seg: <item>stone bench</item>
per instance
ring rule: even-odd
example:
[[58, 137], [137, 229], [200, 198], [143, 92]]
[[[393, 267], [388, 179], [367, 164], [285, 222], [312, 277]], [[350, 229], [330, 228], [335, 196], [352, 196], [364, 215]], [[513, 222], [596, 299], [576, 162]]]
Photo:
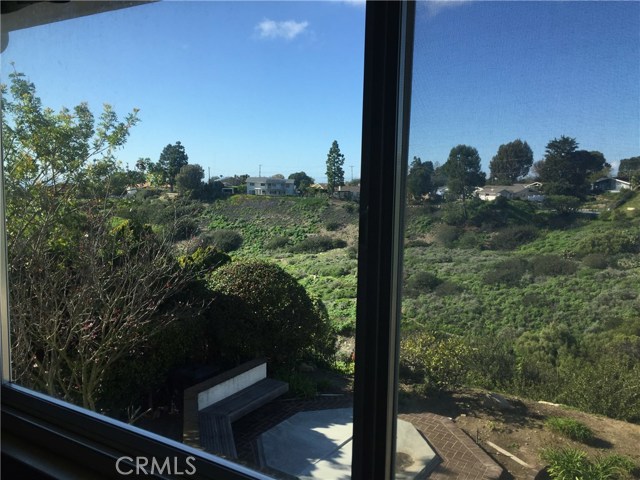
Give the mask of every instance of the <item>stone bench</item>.
[[288, 391], [288, 383], [266, 378], [266, 364], [264, 360], [254, 360], [186, 389], [184, 396], [184, 424], [183, 441], [189, 445], [202, 447], [208, 451], [231, 458], [237, 458], [231, 423], [236, 420], [280, 396]]

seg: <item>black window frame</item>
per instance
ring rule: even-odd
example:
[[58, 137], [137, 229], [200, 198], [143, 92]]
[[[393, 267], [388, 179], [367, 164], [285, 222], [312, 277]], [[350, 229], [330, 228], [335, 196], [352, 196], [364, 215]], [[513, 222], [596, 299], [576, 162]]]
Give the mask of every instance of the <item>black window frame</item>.
[[[404, 195], [407, 160], [415, 1], [368, 1], [366, 7], [361, 184], [356, 335], [356, 355], [352, 476], [353, 480], [390, 479], [394, 477], [395, 425], [397, 412], [398, 350], [401, 286]], [[269, 479], [265, 475], [132, 426], [10, 383], [9, 315], [4, 190], [0, 185], [0, 293], [2, 384], [2, 460], [11, 460], [57, 478], [70, 478], [78, 472], [91, 472], [92, 478], [120, 478], [115, 469], [115, 460], [122, 456], [156, 458], [177, 457], [184, 466], [187, 456], [195, 457], [196, 474], [189, 478], [238, 479]]]

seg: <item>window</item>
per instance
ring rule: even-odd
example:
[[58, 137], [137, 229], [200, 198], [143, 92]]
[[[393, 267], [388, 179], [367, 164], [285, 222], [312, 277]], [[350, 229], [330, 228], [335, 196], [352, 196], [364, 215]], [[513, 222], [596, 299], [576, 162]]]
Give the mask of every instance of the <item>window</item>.
[[[392, 470], [393, 416], [395, 405], [395, 341], [397, 329], [398, 300], [397, 291], [400, 268], [400, 224], [402, 213], [403, 156], [406, 156], [406, 129], [409, 86], [406, 76], [410, 66], [411, 34], [413, 5], [391, 2], [367, 5], [363, 143], [362, 202], [364, 215], [361, 225], [358, 290], [357, 366], [354, 414], [354, 446], [353, 479], [389, 478]], [[50, 398], [9, 383], [8, 312], [6, 285], [6, 253], [2, 258], [3, 284], [3, 384], [2, 389], [3, 439], [15, 439], [14, 445], [20, 445], [20, 438], [28, 440], [30, 447], [10, 450], [3, 441], [3, 453], [26, 462], [24, 453], [40, 446], [47, 451], [88, 460], [81, 467], [112, 473], [117, 453], [161, 457], [178, 456], [183, 460], [193, 453], [199, 476], [212, 478], [262, 478], [259, 474], [222, 460], [202, 457], [198, 452]], [[49, 472], [54, 470], [40, 461], [35, 466]], [[61, 461], [56, 468], [64, 468]]]
[[[436, 475], [526, 478], [532, 471], [517, 462], [521, 461], [540, 471], [552, 457], [570, 442], [548, 437], [548, 430], [558, 431], [556, 421], [584, 429], [583, 421], [598, 435], [607, 436], [599, 425], [605, 415], [634, 424], [640, 412], [640, 362], [638, 329], [628, 328], [639, 316], [622, 313], [637, 303], [640, 286], [636, 271], [627, 267], [640, 261], [639, 191], [616, 192], [633, 170], [640, 174], [640, 4], [600, 2], [418, 2], [416, 14], [404, 251], [399, 419], [418, 424], [435, 451], [425, 455]], [[624, 439], [606, 438], [620, 448], [610, 452], [638, 459], [637, 441], [627, 449]], [[587, 442], [570, 445], [597, 461]], [[617, 242], [628, 235], [636, 239], [634, 248]], [[408, 462], [407, 450], [398, 445], [396, 454]], [[566, 404], [576, 409], [548, 406], [537, 401]]]

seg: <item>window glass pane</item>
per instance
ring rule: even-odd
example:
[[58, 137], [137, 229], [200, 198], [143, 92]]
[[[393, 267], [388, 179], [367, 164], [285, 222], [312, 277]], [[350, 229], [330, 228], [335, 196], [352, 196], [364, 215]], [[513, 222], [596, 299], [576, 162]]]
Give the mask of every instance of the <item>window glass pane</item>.
[[[640, 178], [640, 4], [633, 2], [423, 2], [418, 5], [416, 19], [404, 261], [404, 282], [397, 459], [397, 479], [426, 468], [434, 478], [498, 478], [501, 472], [510, 478], [531, 478], [546, 465], [564, 468], [570, 454], [567, 448], [585, 452], [578, 468], [600, 468], [618, 454], [638, 464], [637, 441], [632, 440], [640, 414], [640, 331], [638, 327], [640, 196], [637, 189]], [[576, 469], [565, 475], [582, 478]]]
[[[122, 9], [105, 2], [107, 12], [12, 30], [2, 55], [3, 110], [2, 139], [8, 239], [13, 382], [270, 473], [315, 478], [343, 478], [350, 474], [360, 175], [364, 25], [363, 2], [214, 2], [161, 2]], [[41, 6], [34, 5], [13, 13], [36, 25]]]

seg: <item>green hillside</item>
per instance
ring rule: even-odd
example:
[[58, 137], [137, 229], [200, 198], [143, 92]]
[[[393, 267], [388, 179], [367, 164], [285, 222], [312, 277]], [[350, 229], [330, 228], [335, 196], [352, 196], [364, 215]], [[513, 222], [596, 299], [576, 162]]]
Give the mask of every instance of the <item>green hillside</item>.
[[[525, 202], [472, 202], [468, 221], [461, 223], [454, 204], [409, 207], [407, 213], [402, 330], [407, 338], [427, 338], [420, 346], [419, 365], [439, 359], [457, 367], [457, 371], [435, 370], [442, 378], [429, 378], [406, 357], [416, 345], [404, 343], [403, 365], [412, 365], [414, 374], [404, 378], [428, 392], [463, 384], [569, 403], [585, 410], [631, 420], [640, 420], [640, 389], [631, 386], [640, 380], [640, 219], [636, 211], [640, 196], [627, 193], [602, 199], [601, 215], [562, 214]], [[352, 336], [355, 323], [357, 275], [357, 204], [317, 198], [267, 198], [239, 196], [207, 206], [202, 214], [202, 234], [217, 229], [234, 230], [243, 237], [242, 247], [231, 253], [235, 258], [258, 257], [275, 262], [297, 278], [310, 294], [324, 301], [337, 333]], [[298, 248], [310, 238], [328, 238], [341, 243], [308, 250]], [[605, 367], [608, 380], [605, 385], [590, 377]]]

